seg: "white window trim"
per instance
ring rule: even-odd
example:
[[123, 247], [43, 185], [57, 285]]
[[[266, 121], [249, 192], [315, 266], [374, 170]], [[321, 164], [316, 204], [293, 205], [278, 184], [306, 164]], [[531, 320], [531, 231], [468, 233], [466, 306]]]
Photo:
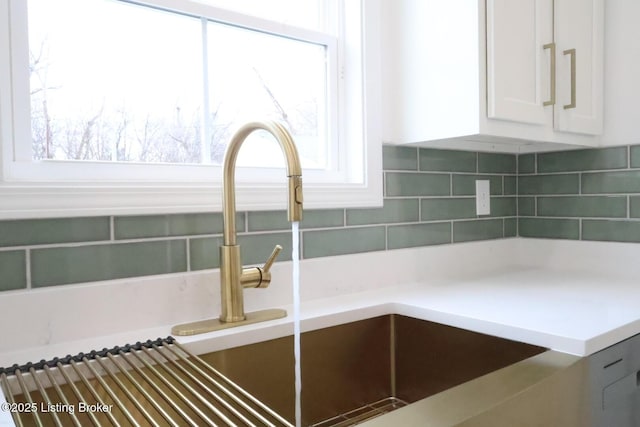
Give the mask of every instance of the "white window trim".
[[[85, 181], [27, 182], [20, 175], [21, 167], [26, 166], [15, 159], [14, 145], [17, 138], [14, 109], [26, 107], [15, 104], [12, 81], [16, 77], [10, 71], [11, 36], [8, 24], [0, 26], [0, 56], [0, 173], [0, 219], [106, 215], [130, 215], [220, 211], [222, 207], [221, 185], [220, 178], [212, 177], [211, 183], [205, 180], [193, 182], [185, 180], [173, 180], [169, 182], [138, 181], [134, 183], [113, 179], [89, 182]], [[314, 209], [381, 206], [383, 189], [382, 176], [382, 158], [380, 121], [380, 59], [379, 54], [380, 0], [362, 0], [363, 26], [348, 35], [350, 42], [362, 43], [361, 55], [346, 55], [349, 60], [343, 70], [346, 91], [339, 118], [350, 124], [341, 137], [351, 141], [347, 145], [350, 157], [364, 153], [363, 170], [351, 170], [350, 183], [304, 183], [305, 209]], [[241, 211], [284, 209], [286, 205], [286, 189], [284, 171], [280, 182], [243, 183], [239, 172], [237, 190], [237, 209]], [[10, 5], [24, 2], [11, 0], [0, 3], [0, 22], [9, 23]], [[118, 164], [112, 164], [113, 176], [117, 177]], [[170, 165], [153, 165], [160, 170], [173, 167]], [[193, 166], [209, 172], [212, 166]], [[310, 174], [303, 170], [303, 180]], [[172, 0], [161, 0], [169, 5]]]

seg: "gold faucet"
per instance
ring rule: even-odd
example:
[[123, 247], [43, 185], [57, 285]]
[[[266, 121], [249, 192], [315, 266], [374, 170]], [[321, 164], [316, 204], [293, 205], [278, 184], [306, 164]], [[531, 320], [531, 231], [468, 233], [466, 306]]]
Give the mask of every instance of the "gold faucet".
[[171, 331], [175, 335], [192, 335], [237, 326], [285, 317], [287, 311], [279, 309], [271, 309], [248, 313], [244, 312], [243, 288], [266, 288], [271, 280], [270, 268], [281, 250], [281, 246], [277, 245], [263, 267], [242, 268], [240, 247], [237, 243], [235, 221], [236, 208], [235, 203], [235, 166], [238, 153], [245, 139], [255, 130], [264, 130], [272, 134], [280, 145], [286, 160], [288, 183], [288, 219], [292, 222], [302, 220], [302, 205], [303, 207], [301, 168], [296, 146], [289, 132], [279, 123], [272, 121], [248, 123], [238, 130], [232, 138], [226, 150], [223, 169], [223, 244], [220, 248], [221, 307], [222, 311], [219, 319], [212, 319], [174, 326]]

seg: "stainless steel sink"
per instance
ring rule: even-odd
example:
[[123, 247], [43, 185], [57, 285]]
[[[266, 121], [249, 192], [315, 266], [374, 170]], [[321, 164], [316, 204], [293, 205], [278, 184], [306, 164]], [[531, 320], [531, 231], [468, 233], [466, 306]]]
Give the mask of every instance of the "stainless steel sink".
[[[46, 409], [61, 404], [62, 410], [15, 414], [19, 425], [72, 425], [129, 425], [134, 419], [141, 425], [163, 425], [164, 421], [180, 426], [183, 419], [189, 425], [281, 425], [294, 424], [294, 380], [293, 337], [278, 339], [203, 355], [197, 357], [170, 338], [67, 357], [35, 365], [30, 364], [0, 372], [0, 386], [10, 401]], [[388, 315], [305, 333], [301, 336], [302, 358], [302, 424], [325, 427], [352, 425], [430, 396], [434, 399], [456, 390], [455, 385], [475, 383], [469, 381], [508, 366], [546, 351], [542, 348], [398, 315]], [[108, 412], [85, 413], [79, 410], [82, 404], [110, 407]], [[535, 372], [554, 371], [547, 360], [533, 367]], [[505, 381], [497, 379], [490, 388], [505, 389]], [[516, 380], [523, 376], [535, 379], [524, 367], [523, 374], [512, 374]], [[482, 397], [474, 393], [464, 406]], [[78, 412], [63, 409], [78, 408]], [[491, 391], [485, 387], [482, 394]], [[160, 424], [150, 422], [160, 419]]]
[[[398, 315], [389, 315], [304, 333], [301, 338], [302, 362], [302, 425], [350, 425], [424, 398], [546, 351], [544, 348]], [[294, 423], [294, 404], [293, 337], [286, 337], [264, 342], [202, 355], [204, 359], [271, 408]]]

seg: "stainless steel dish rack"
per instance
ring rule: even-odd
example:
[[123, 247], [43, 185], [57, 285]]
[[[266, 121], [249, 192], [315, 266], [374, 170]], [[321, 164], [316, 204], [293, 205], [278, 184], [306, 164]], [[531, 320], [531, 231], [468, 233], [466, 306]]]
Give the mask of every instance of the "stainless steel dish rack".
[[292, 426], [289, 422], [270, 409], [172, 338], [163, 339], [97, 351], [63, 358], [0, 369], [0, 384], [8, 402], [2, 402], [3, 410], [11, 412], [16, 426], [161, 426]]

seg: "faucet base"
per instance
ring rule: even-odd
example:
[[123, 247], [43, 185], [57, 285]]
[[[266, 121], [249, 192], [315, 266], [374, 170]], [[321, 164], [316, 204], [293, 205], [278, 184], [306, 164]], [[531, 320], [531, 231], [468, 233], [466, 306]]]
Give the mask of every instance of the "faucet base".
[[188, 336], [225, 329], [282, 318], [287, 317], [287, 311], [280, 309], [268, 309], [249, 313], [245, 313], [246, 319], [235, 322], [222, 322], [219, 318], [203, 320], [174, 326], [171, 331], [172, 335], [183, 336]]

